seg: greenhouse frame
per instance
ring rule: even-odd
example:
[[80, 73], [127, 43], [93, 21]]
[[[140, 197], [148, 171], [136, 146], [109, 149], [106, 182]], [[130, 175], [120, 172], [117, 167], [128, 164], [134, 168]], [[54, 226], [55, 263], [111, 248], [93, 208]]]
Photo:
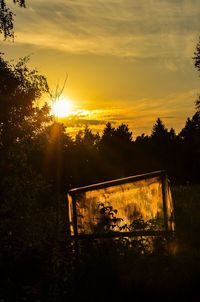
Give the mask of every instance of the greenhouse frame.
[[174, 232], [173, 206], [172, 201], [168, 178], [165, 171], [158, 171], [150, 173], [123, 178], [82, 187], [69, 190], [68, 195], [68, 229], [70, 236], [76, 239], [89, 238], [107, 238], [122, 237], [145, 236], [166, 236]]

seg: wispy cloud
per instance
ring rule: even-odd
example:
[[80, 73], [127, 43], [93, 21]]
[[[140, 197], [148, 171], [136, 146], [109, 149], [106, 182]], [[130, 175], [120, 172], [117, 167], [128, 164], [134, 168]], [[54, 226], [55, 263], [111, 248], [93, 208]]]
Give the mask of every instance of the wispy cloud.
[[[194, 44], [199, 33], [200, 21], [200, 2], [197, 0], [189, 1], [191, 0], [145, 0], [141, 1], [135, 0], [109, 0], [105, 1], [99, 0], [88, 0], [84, 1], [80, 0], [73, 1], [69, 0], [60, 0], [54, 1], [36, 0], [29, 3], [26, 10], [15, 8], [17, 16], [16, 19], [16, 43], [28, 43], [36, 45], [38, 47], [45, 47], [59, 50], [71, 53], [82, 53], [105, 54], [131, 58], [151, 57], [155, 58], [171, 56], [175, 58], [181, 56], [186, 57], [190, 56], [193, 51]], [[167, 66], [172, 70], [176, 67], [172, 64]]]
[[[55, 82], [56, 74], [69, 72], [71, 81], [67, 93], [71, 89], [72, 98], [80, 100], [80, 104], [86, 103], [93, 108], [103, 109], [94, 113], [90, 116], [84, 115], [76, 117], [67, 122], [68, 129], [74, 132], [87, 124], [97, 130], [102, 130], [106, 122], [110, 121], [116, 125], [122, 122], [128, 123], [134, 134], [149, 133], [158, 116], [163, 120], [167, 127], [174, 127], [178, 132], [184, 125], [185, 119], [194, 112], [194, 101], [199, 92], [193, 88], [198, 84], [192, 60], [194, 49], [200, 33], [200, 0], [75, 0], [36, 0], [27, 2], [27, 8], [23, 9], [13, 6], [16, 15], [15, 30], [16, 36], [14, 45], [3, 43], [2, 50], [7, 47], [10, 54], [19, 55], [28, 51], [37, 53], [37, 59], [34, 64], [39, 64]], [[105, 104], [113, 108], [105, 109]]]

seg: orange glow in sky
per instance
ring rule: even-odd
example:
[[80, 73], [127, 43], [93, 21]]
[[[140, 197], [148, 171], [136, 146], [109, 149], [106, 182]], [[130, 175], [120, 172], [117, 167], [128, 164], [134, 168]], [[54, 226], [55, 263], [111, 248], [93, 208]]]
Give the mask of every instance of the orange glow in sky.
[[108, 0], [104, 1], [80, 0], [73, 1], [69, 0], [38, 0], [36, 1], [27, 1], [26, 9], [22, 9], [15, 5], [11, 7], [15, 15], [15, 42], [1, 40], [1, 52], [5, 53], [5, 57], [9, 60], [21, 58], [30, 54], [30, 65], [36, 69], [47, 78], [50, 88], [54, 87], [56, 83], [63, 82], [67, 73], [69, 77], [63, 93], [76, 102], [63, 99], [52, 106], [52, 111], [55, 116], [66, 120], [66, 127], [71, 127], [73, 132], [86, 124], [96, 130], [100, 131], [107, 121], [116, 126], [123, 122], [128, 124], [135, 135], [150, 134], [156, 120], [159, 116], [167, 128], [173, 127], [178, 133], [184, 126], [187, 118], [193, 116], [195, 109], [194, 102], [199, 94], [199, 77], [193, 61], [194, 51], [200, 35], [200, 1], [196, 0], [173, 1], [165, 0], [140, 1], [136, 0]]

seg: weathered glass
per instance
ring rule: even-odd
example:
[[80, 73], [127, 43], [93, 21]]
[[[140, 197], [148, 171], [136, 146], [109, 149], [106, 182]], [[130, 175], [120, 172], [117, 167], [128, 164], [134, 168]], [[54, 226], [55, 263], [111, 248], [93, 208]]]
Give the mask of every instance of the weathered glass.
[[72, 235], [93, 234], [102, 234], [110, 232], [159, 231], [166, 231], [173, 230], [174, 227], [172, 219], [173, 213], [173, 208], [170, 190], [166, 176], [161, 171], [148, 174], [142, 175], [99, 184], [82, 188], [71, 190], [68, 197], [69, 203], [69, 213], [70, 231]]

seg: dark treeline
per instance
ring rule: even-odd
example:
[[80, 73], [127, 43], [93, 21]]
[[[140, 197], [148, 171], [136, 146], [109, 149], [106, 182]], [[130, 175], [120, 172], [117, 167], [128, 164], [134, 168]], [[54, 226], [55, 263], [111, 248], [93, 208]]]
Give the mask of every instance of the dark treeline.
[[[142, 134], [134, 139], [132, 133], [129, 129], [128, 125], [122, 124], [117, 127], [113, 127], [109, 122], [105, 127], [101, 136], [98, 134], [93, 134], [91, 130], [87, 127], [82, 131], [77, 134], [75, 139], [73, 140], [63, 132], [63, 136], [66, 136], [67, 144], [62, 146], [63, 150], [62, 166], [63, 170], [62, 178], [65, 184], [72, 186], [77, 186], [90, 184], [96, 182], [138, 174], [162, 169], [166, 170], [171, 180], [174, 184], [183, 183], [200, 183], [200, 177], [199, 171], [200, 167], [200, 159], [199, 155], [200, 149], [200, 113], [198, 110], [192, 117], [187, 119], [185, 126], [177, 135], [173, 129], [168, 130], [159, 117], [152, 129], [151, 135]], [[56, 163], [56, 158], [51, 162]]]

